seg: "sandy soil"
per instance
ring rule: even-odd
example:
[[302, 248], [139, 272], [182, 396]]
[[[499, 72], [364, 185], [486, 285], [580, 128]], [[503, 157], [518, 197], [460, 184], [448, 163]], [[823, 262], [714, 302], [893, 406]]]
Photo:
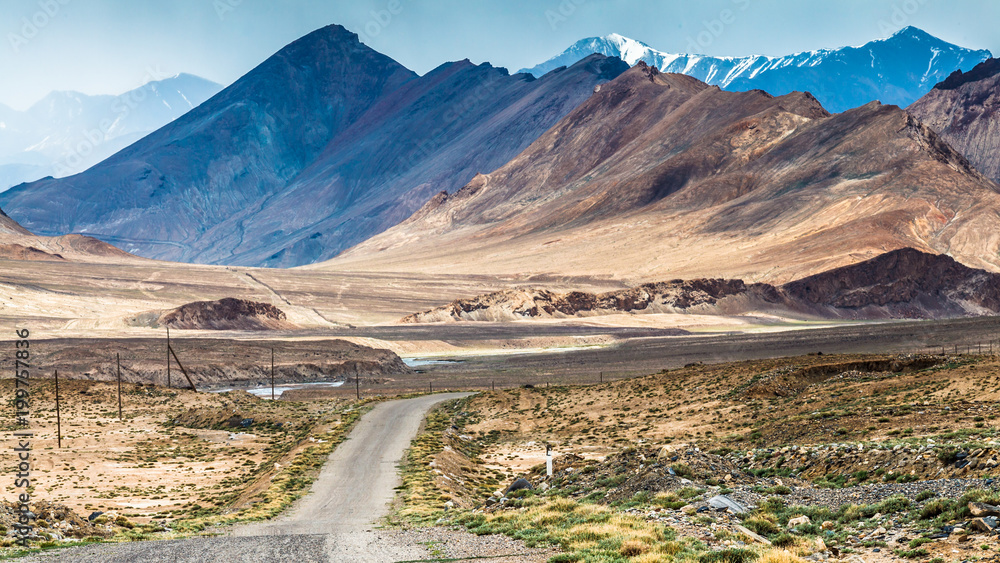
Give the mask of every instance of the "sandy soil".
[[[123, 421], [119, 421], [116, 386], [110, 383], [60, 380], [60, 409], [62, 447], [58, 447], [53, 381], [35, 381], [32, 387], [31, 427], [36, 432], [32, 445], [34, 477], [39, 498], [63, 503], [84, 516], [95, 510], [117, 512], [142, 523], [154, 518], [180, 517], [198, 509], [224, 505], [226, 495], [244, 490], [248, 480], [259, 479], [278, 456], [296, 447], [295, 429], [313, 428], [318, 432], [337, 424], [336, 403], [312, 405], [264, 401], [242, 393], [214, 394], [130, 384], [123, 384]], [[255, 419], [247, 428], [229, 427], [224, 421], [232, 417]], [[7, 422], [0, 433], [6, 442], [11, 444], [14, 427]], [[12, 380], [1, 380], [0, 394], [12, 396]], [[188, 418], [189, 427], [171, 423], [192, 410], [198, 414]], [[13, 479], [3, 484], [4, 497], [14, 497]], [[12, 475], [9, 457], [1, 470]], [[282, 423], [282, 430], [264, 424], [271, 421]]]

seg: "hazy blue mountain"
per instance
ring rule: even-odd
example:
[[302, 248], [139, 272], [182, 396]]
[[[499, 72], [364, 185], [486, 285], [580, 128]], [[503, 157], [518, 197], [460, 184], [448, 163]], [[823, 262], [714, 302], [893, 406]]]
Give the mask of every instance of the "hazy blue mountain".
[[22, 182], [36, 180], [45, 176], [64, 177], [87, 169], [155, 130], [176, 119], [219, 92], [223, 86], [186, 73], [168, 79], [153, 81], [118, 96], [104, 95], [93, 96], [71, 91], [54, 91], [22, 113], [0, 105], [0, 191]]
[[661, 52], [643, 43], [617, 34], [580, 40], [562, 53], [534, 67], [521, 70], [537, 76], [562, 66], [571, 64], [593, 53], [619, 57], [631, 65], [640, 60], [665, 72], [685, 74], [733, 92], [760, 89], [777, 96], [796, 91], [810, 91], [829, 111], [840, 112], [875, 100], [904, 107], [914, 102], [955, 70], [968, 70], [992, 56], [989, 51], [966, 49], [938, 39], [915, 27], [906, 27], [890, 37], [872, 41], [861, 46], [816, 50], [779, 57], [756, 55], [741, 57], [717, 57], [694, 54], [673, 54]]
[[421, 77], [360, 43], [357, 36], [338, 26], [329, 26], [292, 43], [206, 103], [79, 175], [18, 186], [0, 195], [0, 207], [36, 233], [84, 232], [148, 257], [205, 263], [294, 266], [325, 259], [405, 219], [437, 192], [458, 189], [477, 174], [499, 168], [592, 94], [595, 88], [629, 69], [622, 60], [596, 55], [539, 79], [467, 60], [445, 64]]
[[506, 70], [486, 63], [475, 65], [466, 60], [444, 64], [386, 96], [332, 141], [315, 161], [278, 194], [242, 210], [192, 243], [192, 253], [185, 257], [193, 261], [281, 267], [293, 266], [324, 260], [404, 220], [436, 193], [456, 191], [479, 173], [487, 173], [505, 164], [591, 95], [595, 87], [620, 75], [629, 67], [619, 59], [593, 55], [569, 68], [534, 79], [530, 74], [509, 75]]
[[84, 172], [64, 179], [45, 179], [0, 193], [0, 206], [33, 233], [85, 233], [148, 257], [187, 260], [191, 245], [214, 226], [277, 192], [317, 158], [327, 144], [387, 93], [416, 78], [416, 74], [358, 42], [356, 35], [338, 26], [325, 27], [290, 44], [205, 103]]

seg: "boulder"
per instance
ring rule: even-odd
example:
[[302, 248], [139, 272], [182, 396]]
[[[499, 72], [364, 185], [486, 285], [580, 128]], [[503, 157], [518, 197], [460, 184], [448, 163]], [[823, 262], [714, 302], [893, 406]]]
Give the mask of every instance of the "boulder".
[[984, 503], [971, 502], [967, 505], [973, 517], [1000, 516], [1000, 507]]
[[709, 499], [708, 503], [713, 508], [719, 510], [728, 510], [735, 514], [743, 514], [749, 512], [748, 508], [725, 495], [718, 495]]
[[991, 533], [997, 528], [998, 522], [997, 518], [993, 516], [988, 516], [981, 518], [975, 518], [970, 522], [969, 527], [972, 530], [982, 533]]
[[788, 522], [788, 527], [791, 528], [797, 527], [797, 526], [810, 524], [812, 522], [808, 516], [803, 515], [795, 518], [790, 519]]
[[528, 480], [524, 478], [518, 478], [507, 488], [505, 492], [505, 496], [515, 491], [524, 489], [533, 490], [534, 488]]

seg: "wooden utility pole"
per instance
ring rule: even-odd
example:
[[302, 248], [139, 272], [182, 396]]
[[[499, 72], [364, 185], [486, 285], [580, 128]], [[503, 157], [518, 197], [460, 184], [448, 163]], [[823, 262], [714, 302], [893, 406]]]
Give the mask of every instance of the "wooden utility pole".
[[360, 376], [356, 374], [356, 395], [358, 400], [360, 400]]
[[195, 384], [175, 353], [172, 348], [168, 344], [168, 351], [173, 357], [176, 362], [190, 385], [193, 391], [197, 391]]
[[274, 372], [274, 349], [272, 346], [271, 351], [271, 397], [272, 401], [275, 400], [275, 395]]
[[166, 327], [167, 333], [167, 388], [171, 387], [171, 373], [170, 358], [171, 350], [170, 341], [169, 326]]
[[54, 376], [55, 382], [55, 400], [57, 419], [57, 447], [61, 449], [61, 428], [60, 405], [59, 395], [58, 374], [57, 369]]
[[121, 422], [123, 419], [122, 408], [121, 385], [121, 377], [120, 354], [116, 352], [117, 373], [118, 395], [119, 418]]

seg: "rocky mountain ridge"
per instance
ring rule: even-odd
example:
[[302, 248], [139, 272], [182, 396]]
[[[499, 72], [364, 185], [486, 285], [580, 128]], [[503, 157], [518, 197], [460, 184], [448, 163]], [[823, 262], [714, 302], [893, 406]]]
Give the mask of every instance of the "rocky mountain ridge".
[[737, 57], [708, 56], [694, 52], [676, 54], [661, 52], [644, 43], [616, 34], [582, 39], [560, 54], [539, 65], [520, 71], [539, 75], [563, 65], [570, 65], [593, 53], [619, 57], [631, 65], [641, 61], [664, 72], [681, 73], [732, 91], [761, 89], [773, 95], [781, 95], [796, 91], [810, 91], [832, 112], [841, 112], [877, 100], [886, 104], [909, 105], [954, 71], [967, 70], [993, 55], [988, 51], [967, 49], [940, 40], [915, 27], [905, 27], [888, 38], [871, 41], [860, 46], [813, 50], [779, 57], [756, 55]]
[[580, 317], [626, 313], [738, 314], [758, 312], [795, 316], [860, 319], [905, 318], [936, 318], [1000, 314], [1000, 274], [969, 268], [946, 256], [928, 254], [906, 247], [860, 263], [835, 269], [778, 286], [763, 283], [747, 284], [740, 280], [702, 279], [647, 283], [634, 288], [597, 294], [576, 291], [564, 293], [529, 288], [502, 291], [454, 301], [447, 305], [405, 317], [400, 323], [471, 321], [500, 322], [535, 319]]
[[956, 72], [906, 109], [940, 135], [943, 140], [960, 152], [978, 169], [993, 180], [1000, 181], [1000, 59], [990, 59], [981, 63], [967, 73]]
[[1000, 271], [1000, 241], [988, 234], [1000, 229], [1000, 189], [924, 124], [900, 108], [873, 103], [832, 116], [807, 92], [774, 97], [760, 91], [728, 92], [684, 75], [666, 74], [641, 62], [599, 90], [505, 166], [475, 179], [455, 193], [439, 194], [409, 219], [349, 250], [322, 268], [451, 273], [547, 273], [609, 275], [622, 279], [735, 278], [780, 284], [909, 246], [928, 253], [947, 253], [971, 267]]

